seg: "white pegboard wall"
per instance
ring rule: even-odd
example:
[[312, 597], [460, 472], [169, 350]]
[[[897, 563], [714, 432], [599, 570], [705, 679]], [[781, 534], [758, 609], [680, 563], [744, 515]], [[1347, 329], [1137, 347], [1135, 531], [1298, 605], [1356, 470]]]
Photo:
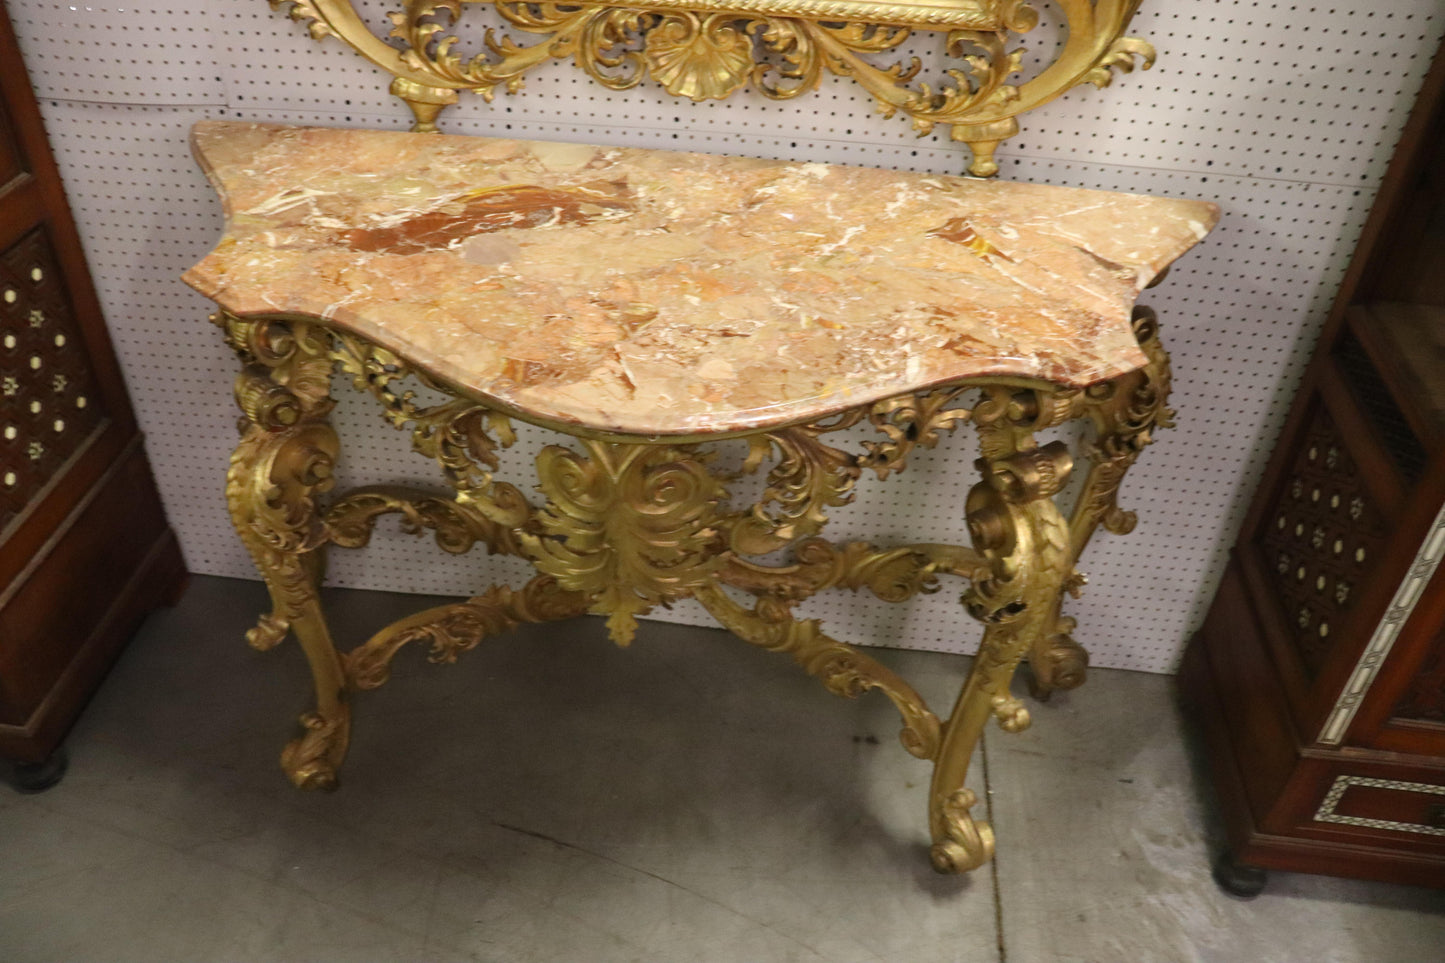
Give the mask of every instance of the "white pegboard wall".
[[[75, 2], [47, 0], [8, 0], [6, 5], [22, 45], [31, 82], [39, 96], [102, 103], [193, 105], [224, 105], [226, 90], [212, 42], [213, 32], [204, 16], [177, 16], [175, 5], [143, 0], [132, 2]], [[120, 63], [132, 68], [121, 72], [114, 68]]]
[[[1178, 429], [1162, 433], [1128, 478], [1120, 502], [1140, 514], [1139, 528], [1124, 539], [1101, 532], [1083, 560], [1092, 584], [1069, 609], [1098, 665], [1168, 672], [1211, 597], [1224, 555], [1314, 337], [1338, 283], [1444, 20], [1436, 0], [1383, 0], [1365, 11], [1340, 5], [1229, 0], [1146, 0], [1131, 32], [1148, 37], [1161, 51], [1155, 70], [1121, 77], [1106, 91], [1085, 88], [1023, 118], [1023, 133], [1001, 149], [1002, 176], [1013, 179], [1215, 200], [1225, 212], [1220, 228], [1141, 300], [1158, 308], [1174, 362]], [[233, 359], [205, 318], [210, 306], [177, 280], [220, 236], [219, 205], [189, 156], [185, 131], [203, 115], [337, 126], [405, 128], [410, 116], [389, 96], [381, 73], [334, 40], [318, 44], [260, 0], [209, 0], [183, 18], [158, 3], [74, 5], [9, 0], [171, 518], [195, 572], [251, 577], [254, 571], [226, 521], [221, 478], [234, 437]], [[816, 93], [779, 104], [749, 93], [699, 105], [669, 97], [654, 86], [614, 94], [565, 62], [535, 72], [519, 96], [500, 94], [490, 107], [470, 95], [443, 117], [450, 132], [695, 150], [939, 172], [961, 171], [966, 154], [942, 135], [916, 139], [905, 120], [883, 118], [856, 84], [833, 77]], [[830, 536], [878, 541], [964, 539], [960, 503], [974, 476], [972, 447], [962, 430], [937, 452], [913, 458], [908, 472], [884, 482], [863, 477], [855, 504], [834, 511]], [[457, 559], [383, 521], [369, 550], [333, 553], [328, 578], [337, 585], [467, 595], [493, 580], [519, 580], [519, 562], [474, 554]], [[840, 639], [967, 652], [979, 631], [958, 607], [956, 582], [902, 607], [843, 592], [814, 599], [805, 609]], [[348, 446], [341, 481], [433, 481], [430, 464], [408, 452], [408, 437], [380, 421], [374, 405], [339, 388], [338, 426]], [[526, 427], [501, 476], [527, 485], [529, 453], [550, 437]], [[919, 34], [908, 42], [927, 70], [938, 70], [940, 35]], [[1034, 65], [1058, 40], [1048, 21], [1024, 41]], [[659, 617], [706, 624], [709, 618], [688, 602]], [[394, 0], [366, 5], [378, 17]]]

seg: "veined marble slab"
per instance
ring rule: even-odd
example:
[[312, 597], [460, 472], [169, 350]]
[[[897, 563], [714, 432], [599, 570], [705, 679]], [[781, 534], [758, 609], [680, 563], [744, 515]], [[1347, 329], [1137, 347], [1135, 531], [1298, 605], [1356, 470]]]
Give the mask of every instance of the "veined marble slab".
[[192, 132], [196, 154], [223, 197], [229, 228], [215, 250], [184, 276], [188, 283], [238, 316], [297, 315], [321, 318], [378, 343], [470, 393], [527, 417], [625, 434], [682, 435], [742, 430], [807, 420], [900, 393], [970, 378], [1009, 376], [1080, 388], [1145, 364], [1130, 330], [1130, 309], [1142, 287], [1210, 231], [1219, 216], [1213, 204], [1118, 193], [839, 166], [542, 142], [205, 121]]

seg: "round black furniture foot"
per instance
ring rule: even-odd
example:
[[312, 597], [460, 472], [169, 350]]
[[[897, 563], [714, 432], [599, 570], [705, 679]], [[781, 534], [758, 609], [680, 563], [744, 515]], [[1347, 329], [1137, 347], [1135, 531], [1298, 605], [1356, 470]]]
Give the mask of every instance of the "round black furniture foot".
[[1217, 885], [1228, 894], [1243, 899], [1250, 899], [1259, 895], [1265, 888], [1268, 877], [1267, 871], [1259, 867], [1237, 863], [1230, 854], [1225, 853], [1214, 862], [1212, 874]]
[[10, 782], [15, 791], [24, 794], [34, 794], [43, 792], [55, 786], [63, 777], [68, 767], [68, 757], [63, 749], [57, 749], [48, 759], [39, 763], [17, 763], [13, 765]]

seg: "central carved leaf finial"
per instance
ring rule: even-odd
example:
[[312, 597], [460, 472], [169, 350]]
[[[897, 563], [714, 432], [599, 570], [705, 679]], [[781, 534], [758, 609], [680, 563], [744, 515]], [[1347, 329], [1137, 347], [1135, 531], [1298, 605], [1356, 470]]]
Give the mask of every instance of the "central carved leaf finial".
[[636, 628], [636, 616], [648, 612], [654, 605], [684, 598], [709, 581], [721, 558], [717, 550], [716, 507], [726, 494], [719, 480], [705, 467], [710, 455], [691, 446], [641, 445], [583, 441], [584, 455], [556, 445], [545, 447], [536, 458], [540, 487], [549, 500], [537, 516], [539, 532], [519, 533], [519, 542], [540, 571], [555, 578], [565, 590], [582, 593], [593, 602], [590, 611], [608, 616], [608, 629], [616, 644], [628, 645]]

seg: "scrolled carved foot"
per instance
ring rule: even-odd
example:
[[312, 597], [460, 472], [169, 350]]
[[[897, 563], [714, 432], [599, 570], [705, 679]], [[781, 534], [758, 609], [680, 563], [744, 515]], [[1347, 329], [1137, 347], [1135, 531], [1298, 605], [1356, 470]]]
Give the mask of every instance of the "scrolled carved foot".
[[1031, 725], [1031, 716], [1026, 706], [1019, 700], [1007, 695], [994, 696], [991, 702], [990, 707], [1000, 726], [1005, 732], [1016, 733], [1026, 730]]
[[995, 838], [992, 828], [986, 821], [974, 819], [969, 811], [979, 800], [971, 789], [963, 788], [954, 792], [942, 802], [938, 820], [943, 838], [935, 840], [930, 851], [931, 864], [936, 871], [943, 874], [956, 874], [976, 869], [992, 858], [995, 847]]
[[289, 621], [270, 614], [263, 614], [258, 619], [257, 625], [246, 632], [245, 638], [248, 645], [258, 651], [269, 651], [283, 641], [290, 628]]
[[339, 786], [337, 771], [345, 754], [349, 737], [349, 713], [343, 708], [338, 714], [329, 719], [316, 712], [307, 713], [299, 718], [305, 732], [286, 746], [281, 755], [281, 765], [295, 787], [305, 790], [333, 791]]
[[1060, 619], [1060, 631], [1049, 637], [1044, 645], [1035, 649], [1030, 653], [1028, 682], [1031, 696], [1045, 702], [1053, 691], [1077, 688], [1085, 682], [1089, 663], [1088, 651], [1067, 633], [1075, 626], [1074, 619]]

